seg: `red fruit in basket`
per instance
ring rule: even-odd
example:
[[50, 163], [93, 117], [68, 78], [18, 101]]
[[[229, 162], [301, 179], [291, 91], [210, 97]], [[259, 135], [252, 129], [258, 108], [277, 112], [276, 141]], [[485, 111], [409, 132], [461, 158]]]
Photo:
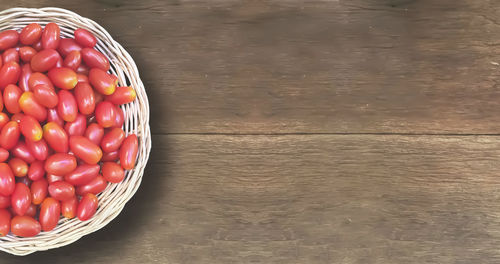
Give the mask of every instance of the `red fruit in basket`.
[[99, 175], [96, 177], [88, 183], [77, 187], [75, 192], [79, 195], [83, 195], [89, 193], [96, 194], [96, 195], [104, 190], [107, 186], [107, 182], [103, 176]]
[[104, 101], [99, 103], [96, 107], [95, 112], [95, 116], [98, 123], [100, 125], [104, 128], [112, 127], [114, 125], [116, 117], [117, 111], [116, 107], [111, 103], [107, 101]]
[[28, 171], [28, 165], [24, 160], [17, 158], [11, 158], [8, 163], [15, 177], [23, 177], [27, 175]]
[[28, 171], [28, 178], [32, 180], [33, 181], [37, 181], [43, 179], [43, 178], [45, 174], [44, 166], [44, 162], [40, 160], [37, 160], [30, 164]]
[[76, 72], [69, 68], [62, 67], [60, 68], [55, 68], [51, 69], [48, 73], [48, 76], [53, 84], [57, 87], [63, 89], [69, 90], [74, 88], [78, 82]]
[[47, 121], [49, 122], [53, 122], [57, 124], [62, 127], [64, 126], [64, 122], [57, 112], [57, 109], [53, 108], [54, 109], [48, 109], [47, 117]]
[[116, 108], [116, 114], [113, 126], [111, 127], [117, 128], [121, 128], [123, 125], [125, 120], [124, 119], [124, 114], [122, 109], [118, 107], [114, 107]]
[[75, 190], [74, 186], [64, 181], [59, 181], [51, 183], [50, 182], [48, 189], [50, 196], [60, 201], [65, 201], [70, 199], [74, 197], [75, 195]]
[[40, 122], [44, 121], [47, 117], [47, 112], [46, 108], [37, 102], [33, 93], [31, 92], [24, 92], [18, 100], [20, 108], [24, 113], [24, 114], [29, 115], [33, 117]]
[[77, 73], [77, 77], [78, 83], [83, 83], [81, 82], [88, 83], [89, 83], [89, 80], [87, 76], [82, 74]]
[[10, 207], [11, 205], [11, 200], [10, 196], [4, 196], [0, 195], [0, 209], [4, 209]]
[[28, 207], [28, 209], [25, 214], [25, 216], [35, 217], [37, 213], [37, 209], [38, 207], [36, 205], [32, 204]]
[[100, 146], [104, 152], [110, 152], [117, 151], [120, 147], [125, 138], [125, 132], [120, 128], [113, 128], [108, 132], [106, 133], [102, 139]]
[[9, 233], [11, 225], [11, 214], [8, 210], [4, 209], [0, 209], [0, 236], [5, 236]]
[[76, 86], [74, 90], [74, 94], [80, 113], [85, 114], [83, 115], [88, 115], [93, 113], [95, 109], [95, 101], [94, 92], [92, 88], [89, 83], [85, 82], [79, 82]]
[[9, 151], [3, 148], [0, 148], [0, 162], [4, 162], [8, 159], [9, 155]]
[[91, 123], [86, 129], [85, 133], [85, 137], [87, 138], [95, 144], [99, 146], [104, 135], [104, 130], [100, 125], [96, 123]]
[[24, 27], [19, 35], [19, 41], [24, 45], [30, 45], [34, 44], [41, 39], [42, 33], [42, 28], [39, 24], [35, 23], [32, 23]]
[[59, 54], [56, 50], [52, 49], [45, 49], [38, 52], [38, 53], [33, 56], [30, 63], [33, 71], [38, 72], [45, 72], [54, 67], [57, 63], [60, 58]]
[[103, 101], [104, 101], [104, 96], [100, 93], [94, 90], [95, 103], [96, 105]]
[[0, 163], [0, 195], [5, 196], [9, 196], [14, 192], [15, 186], [15, 181], [13, 173], [8, 164], [4, 163]]
[[42, 45], [44, 49], [57, 49], [59, 45], [60, 39], [60, 29], [58, 25], [54, 23], [48, 23], [45, 27], [42, 33]]
[[88, 164], [95, 164], [101, 160], [102, 156], [102, 151], [99, 146], [94, 143], [88, 139], [82, 136], [71, 136], [69, 142], [70, 146], [70, 150], [74, 153], [74, 155]]
[[28, 216], [14, 216], [11, 221], [11, 231], [14, 235], [22, 237], [31, 237], [35, 236], [39, 234], [41, 230], [41, 226], [39, 222], [32, 217]]
[[28, 85], [29, 89], [33, 91], [36, 86], [39, 85], [45, 85], [53, 89], [54, 89], [54, 86], [50, 80], [45, 74], [38, 72], [34, 72], [31, 76], [28, 81]]
[[41, 39], [34, 44], [32, 46], [37, 52], [41, 51], [43, 49]]
[[[68, 152], [69, 146], [69, 139], [67, 134], [65, 130], [55, 122], [50, 122], [43, 126], [43, 137], [51, 148], [55, 151], [57, 152], [61, 152], [65, 153]], [[1, 141], [1, 135], [0, 137], [0, 143]]]
[[65, 218], [70, 219], [74, 218], [76, 215], [76, 213], [78, 205], [78, 199], [75, 197], [71, 198], [71, 199], [64, 201], [61, 202], [61, 213]]
[[9, 113], [16, 114], [14, 113], [19, 113], [21, 110], [18, 102], [20, 97], [22, 93], [21, 88], [20, 90], [18, 86], [12, 84], [6, 86], [3, 92], [3, 100], [5, 107]]
[[71, 51], [65, 58], [63, 62], [63, 66], [71, 69], [75, 71], [77, 70], [81, 63], [81, 55], [80, 51], [74, 50], [75, 51]]
[[42, 203], [40, 208], [39, 221], [41, 225], [43, 231], [49, 231], [55, 228], [60, 218], [61, 211], [61, 207], [60, 202], [55, 199], [51, 197], [47, 197]]
[[98, 207], [98, 200], [96, 196], [93, 194], [89, 193], [84, 195], [78, 205], [77, 210], [77, 216], [79, 220], [84, 221], [89, 220], [95, 213]]
[[89, 72], [89, 79], [90, 83], [95, 90], [105, 95], [109, 95], [114, 93], [116, 88], [115, 81], [112, 76], [105, 71], [101, 69], [97, 68], [92, 68]]
[[38, 84], [40, 85], [35, 86], [33, 90], [33, 93], [36, 101], [40, 104], [48, 108], [53, 108], [57, 105], [59, 101], [58, 96], [54, 89], [47, 85], [43, 84]]
[[113, 183], [117, 183], [122, 182], [125, 176], [125, 173], [122, 167], [118, 164], [114, 162], [104, 162], [102, 166], [102, 174], [105, 179], [109, 182]]
[[34, 181], [31, 185], [31, 189], [30, 187], [32, 198], [32, 203], [36, 205], [41, 204], [48, 194], [48, 183], [46, 179], [42, 178], [40, 180]]
[[0, 89], [4, 89], [7, 85], [12, 84], [16, 84], [19, 79], [21, 73], [21, 69], [18, 63], [16, 62], [10, 62], [3, 64], [3, 65], [0, 69]]
[[108, 161], [115, 161], [119, 160], [119, 149], [118, 151], [108, 152], [106, 152], [104, 153], [102, 159], [101, 157], [101, 161], [105, 162]]
[[75, 121], [76, 118], [78, 113], [78, 109], [77, 105], [76, 100], [72, 93], [66, 90], [60, 90], [58, 94], [59, 99], [59, 103], [57, 107], [58, 113], [58, 114], [64, 121], [71, 122]]
[[26, 145], [29, 151], [33, 156], [37, 160], [41, 161], [46, 159], [48, 155], [48, 146], [45, 140], [42, 138], [41, 140], [37, 141], [26, 140]]
[[76, 42], [83, 47], [93, 48], [96, 45], [97, 41], [97, 40], [92, 33], [85, 29], [79, 28], [74, 31], [74, 37]]
[[28, 163], [31, 163], [35, 161], [35, 158], [27, 146], [24, 141], [19, 141], [13, 149], [12, 147], [11, 153], [13, 156], [21, 159]]
[[[10, 121], [8, 115], [3, 112], [1, 112], [0, 115], [0, 131], [6, 123]], [[1, 157], [1, 154], [0, 156]], [[0, 159], [1, 161], [1, 158]]]
[[16, 48], [10, 48], [3, 52], [2, 57], [3, 63], [5, 63], [14, 62], [19, 63], [19, 54]]
[[11, 196], [11, 204], [12, 208], [16, 215], [17, 215], [21, 216], [25, 214], [29, 207], [31, 203], [31, 193], [29, 188], [23, 183], [18, 183], [15, 185], [15, 189]]
[[65, 126], [66, 133], [70, 136], [83, 136], [85, 132], [86, 126], [86, 118], [83, 114], [78, 114], [76, 119], [72, 122], [67, 122]]
[[21, 67], [21, 73], [20, 78], [18, 84], [19, 84], [19, 88], [23, 91], [28, 91], [30, 90], [29, 85], [29, 79], [30, 79], [32, 74], [33, 74], [31, 67], [29, 63], [25, 64]]
[[71, 52], [76, 50], [77, 51], [81, 51], [82, 47], [76, 43], [74, 39], [70, 38], [63, 38], [62, 40], [61, 38], [59, 45], [58, 50], [61, 55], [65, 57]]
[[25, 139], [33, 141], [37, 141], [41, 140], [43, 135], [43, 131], [39, 123], [36, 119], [31, 116], [27, 115], [25, 115], [21, 120], [19, 124], [20, 130]]
[[82, 62], [79, 67], [78, 67], [76, 71], [78, 75], [79, 74], [82, 74], [86, 76], [88, 75], [90, 70], [88, 66], [87, 66]]
[[138, 140], [136, 135], [135, 134], [131, 134], [124, 140], [120, 149], [120, 163], [123, 168], [127, 170], [130, 170], [134, 168], [137, 155], [138, 151]]
[[16, 46], [19, 40], [19, 34], [17, 31], [13, 30], [5, 30], [7, 31], [0, 32], [0, 50], [5, 50], [13, 47]]
[[57, 153], [50, 156], [49, 156], [45, 162], [45, 166], [44, 167], [46, 172], [51, 174], [60, 175], [64, 175], [71, 172], [72, 171], [76, 168], [77, 164], [75, 156], [65, 153]]
[[129, 87], [117, 87], [114, 93], [110, 95], [106, 96], [106, 100], [118, 105], [129, 103], [135, 100], [136, 96], [135, 90], [133, 88]]
[[19, 49], [19, 56], [22, 61], [28, 63], [27, 65], [31, 66], [29, 64], [29, 63], [34, 55], [38, 52], [33, 48], [29, 46], [25, 46], [20, 48]]
[[87, 66], [92, 69], [93, 68], [98, 68], [104, 71], [108, 71], [110, 69], [110, 65], [109, 61], [104, 54], [94, 49], [90, 48], [83, 48], [81, 51], [82, 59]]
[[62, 176], [60, 176], [52, 174], [48, 174], [47, 173], [46, 178], [49, 184], [60, 181], [64, 181], [64, 177]]
[[83, 164], [79, 166], [76, 169], [69, 173], [64, 176], [65, 181], [75, 186], [84, 185], [96, 178], [99, 173], [100, 169], [100, 165], [95, 165]]
[[0, 133], [0, 146], [5, 149], [9, 150], [13, 148], [17, 143], [19, 139], [20, 135], [20, 131], [18, 123], [14, 121], [10, 121], [3, 127]]

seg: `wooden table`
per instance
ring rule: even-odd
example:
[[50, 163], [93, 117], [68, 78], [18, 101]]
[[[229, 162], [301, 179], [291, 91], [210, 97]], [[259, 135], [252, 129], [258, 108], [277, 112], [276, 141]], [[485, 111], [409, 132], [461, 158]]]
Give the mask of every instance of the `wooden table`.
[[288, 263], [500, 263], [500, 5], [495, 1], [461, 0], [420, 0], [239, 1], [221, 0], [203, 2], [150, 0], [136, 1], [103, 0], [73, 2], [62, 0], [13, 1], [0, 0], [2, 8], [18, 6], [57, 6], [75, 11], [100, 23], [130, 52], [138, 65], [150, 99], [153, 149], [141, 188], [120, 216], [103, 229], [63, 248], [21, 257], [0, 254], [0, 263]]

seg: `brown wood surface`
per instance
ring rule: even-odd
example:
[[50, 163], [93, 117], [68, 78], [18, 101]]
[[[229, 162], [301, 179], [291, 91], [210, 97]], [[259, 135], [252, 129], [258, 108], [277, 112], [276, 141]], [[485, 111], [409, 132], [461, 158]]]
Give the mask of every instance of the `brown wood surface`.
[[153, 149], [142, 186], [120, 216], [101, 230], [65, 247], [20, 258], [0, 252], [0, 263], [216, 263], [446, 263], [500, 263], [500, 87], [497, 80], [500, 74], [500, 4], [495, 1], [463, 0], [349, 0], [309, 1], [287, 0], [263, 1], [164, 1], [160, 0], [122, 1], [117, 0], [71, 1], [56, 0], [16, 1], [0, 0], [1, 8], [55, 6], [69, 9], [100, 23], [130, 52], [138, 65], [150, 99]]

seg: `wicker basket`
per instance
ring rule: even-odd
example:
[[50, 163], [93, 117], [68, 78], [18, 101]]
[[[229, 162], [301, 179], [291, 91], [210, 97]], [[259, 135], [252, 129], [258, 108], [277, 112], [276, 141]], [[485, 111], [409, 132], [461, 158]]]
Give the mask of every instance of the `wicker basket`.
[[103, 28], [93, 21], [68, 10], [57, 8], [42, 8], [38, 9], [26, 8], [13, 8], [0, 12], [0, 31], [11, 29], [20, 30], [29, 23], [37, 22], [42, 26], [50, 22], [56, 22], [61, 28], [61, 36], [66, 37], [72, 37], [75, 28], [85, 28], [94, 34], [99, 41], [95, 47], [109, 58], [111, 65], [111, 72], [118, 76], [120, 85], [134, 87], [138, 98], [133, 102], [122, 106], [125, 114], [124, 130], [126, 134], [135, 133], [139, 140], [139, 149], [136, 167], [132, 170], [127, 171], [123, 182], [116, 184], [109, 184], [105, 190], [99, 196], [99, 207], [94, 217], [87, 221], [83, 222], [77, 219], [68, 220], [61, 218], [57, 227], [50, 232], [42, 232], [37, 236], [29, 238], [22, 238], [10, 235], [0, 238], [0, 250], [16, 255], [26, 255], [34, 252], [56, 248], [69, 244], [88, 234], [98, 230], [107, 224], [119, 214], [127, 202], [134, 194], [140, 185], [144, 169], [147, 162], [151, 146], [151, 140], [149, 124], [149, 108], [147, 96], [136, 66], [130, 55]]

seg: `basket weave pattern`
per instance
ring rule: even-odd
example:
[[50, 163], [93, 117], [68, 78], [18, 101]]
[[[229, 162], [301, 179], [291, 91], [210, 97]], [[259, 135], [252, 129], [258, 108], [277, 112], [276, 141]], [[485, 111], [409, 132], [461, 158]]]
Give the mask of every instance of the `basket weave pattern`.
[[26, 25], [35, 22], [43, 26], [50, 22], [56, 23], [61, 27], [61, 37], [73, 37], [73, 31], [77, 28], [85, 28], [94, 34], [98, 40], [95, 48], [107, 56], [111, 65], [111, 72], [118, 77], [120, 86], [130, 86], [135, 89], [137, 96], [136, 100], [129, 104], [121, 106], [125, 115], [124, 131], [127, 135], [132, 133], [138, 136], [139, 148], [136, 166], [133, 170], [127, 171], [123, 182], [116, 184], [108, 184], [107, 188], [99, 196], [99, 207], [95, 215], [90, 220], [83, 222], [77, 219], [69, 219], [61, 218], [56, 228], [48, 232], [41, 232], [38, 236], [27, 238], [22, 238], [11, 235], [0, 238], [0, 250], [16, 255], [26, 255], [38, 251], [60, 247], [71, 243], [88, 234], [98, 230], [107, 224], [118, 215], [137, 190], [140, 184], [146, 163], [148, 159], [151, 146], [151, 138], [149, 124], [149, 105], [143, 83], [140, 79], [137, 67], [128, 52], [108, 34], [106, 30], [93, 21], [68, 10], [57, 8], [42, 8], [38, 9], [26, 8], [12, 8], [0, 12], [0, 31], [14, 29], [19, 32]]

